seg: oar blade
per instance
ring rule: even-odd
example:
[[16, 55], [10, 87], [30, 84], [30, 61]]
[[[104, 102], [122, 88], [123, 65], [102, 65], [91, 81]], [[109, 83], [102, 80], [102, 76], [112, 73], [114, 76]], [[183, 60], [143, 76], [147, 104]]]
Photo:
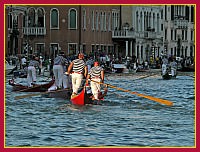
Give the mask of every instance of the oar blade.
[[[121, 88], [108, 84], [106, 84], [107, 86], [115, 89], [118, 90], [131, 93], [132, 94], [134, 94], [141, 97], [154, 101], [159, 103], [162, 104], [169, 106], [173, 106], [173, 102], [167, 100], [154, 97], [148, 95], [140, 94], [136, 92], [132, 92], [132, 91]], [[92, 81], [100, 84], [104, 84], [105, 83], [94, 81], [95, 80], [90, 80]]]
[[136, 94], [136, 95], [150, 100], [155, 101], [159, 103], [164, 104], [169, 106], [173, 106], [173, 102], [166, 100], [154, 97], [142, 94]]

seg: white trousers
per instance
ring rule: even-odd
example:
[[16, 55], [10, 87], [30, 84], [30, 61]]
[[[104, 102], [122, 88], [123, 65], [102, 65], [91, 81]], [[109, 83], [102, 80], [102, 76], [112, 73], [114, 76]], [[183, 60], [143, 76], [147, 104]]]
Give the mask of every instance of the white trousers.
[[175, 68], [171, 68], [171, 75], [174, 76], [176, 75], [176, 69]]
[[101, 82], [101, 79], [99, 78], [92, 78], [91, 80], [97, 81], [95, 82], [91, 81], [90, 85], [91, 83], [91, 87], [92, 93], [95, 99], [98, 100], [99, 99], [98, 96], [99, 93], [101, 88], [100, 87], [100, 83], [95, 83], [97, 82]]
[[64, 73], [63, 72], [63, 66], [61, 65], [54, 65], [53, 68], [53, 72], [55, 79], [55, 85], [60, 88], [62, 88], [63, 78]]
[[30, 87], [33, 85], [31, 83], [35, 81], [36, 81], [36, 68], [33, 66], [29, 66], [28, 69], [27, 74], [27, 78], [28, 86]]
[[166, 73], [167, 68], [166, 64], [162, 64], [162, 74], [165, 75]]
[[69, 88], [71, 88], [70, 80], [70, 76], [68, 76], [64, 74], [63, 77], [63, 85], [64, 89]]
[[81, 74], [76, 73], [72, 73], [71, 77], [72, 75], [72, 85], [73, 93], [77, 93], [76, 94], [78, 93], [78, 89], [80, 88], [82, 80], [83, 80], [83, 75]]

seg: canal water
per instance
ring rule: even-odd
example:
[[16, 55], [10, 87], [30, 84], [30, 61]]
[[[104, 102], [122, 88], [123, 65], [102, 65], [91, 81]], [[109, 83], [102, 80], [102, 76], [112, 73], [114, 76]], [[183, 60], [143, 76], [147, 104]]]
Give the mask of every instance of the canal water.
[[101, 105], [88, 105], [81, 107], [75, 107], [70, 104], [69, 100], [63, 99], [49, 98], [42, 96], [36, 96], [15, 100], [14, 97], [29, 93], [20, 93], [12, 92], [12, 87], [7, 84], [8, 77], [6, 80], [5, 111], [5, 147], [17, 146], [22, 147], [31, 147], [35, 146], [44, 147], [78, 147], [93, 146], [104, 147], [109, 146], [118, 147], [122, 146], [129, 147], [177, 147], [191, 147], [195, 146], [195, 81], [193, 77], [187, 76], [179, 76], [175, 79], [167, 80], [162, 80], [160, 75], [156, 75], [144, 78], [134, 75], [111, 75], [106, 77], [105, 82], [117, 87], [134, 91], [142, 94], [169, 100], [173, 102], [173, 106], [170, 107], [129, 93], [110, 88], [107, 95]]

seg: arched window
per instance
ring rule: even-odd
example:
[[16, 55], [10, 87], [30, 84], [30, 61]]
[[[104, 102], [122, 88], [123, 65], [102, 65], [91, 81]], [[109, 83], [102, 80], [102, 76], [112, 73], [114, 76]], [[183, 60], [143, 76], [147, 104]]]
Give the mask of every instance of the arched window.
[[108, 30], [107, 29], [106, 26], [107, 22], [106, 17], [106, 12], [104, 12], [104, 31]]
[[157, 14], [157, 32], [161, 31], [160, 30], [160, 16], [161, 15]]
[[28, 11], [28, 26], [30, 27], [34, 27], [35, 25], [35, 9], [33, 8], [29, 8]]
[[136, 15], [136, 31], [139, 31], [139, 15], [137, 10]]
[[58, 10], [56, 9], [52, 9], [51, 11], [51, 15], [50, 15], [51, 17], [50, 22], [51, 20], [50, 26], [51, 24], [51, 28], [58, 28], [59, 26], [59, 21], [58, 14]]
[[70, 9], [69, 12], [69, 28], [72, 29], [77, 29], [77, 11], [74, 9]]
[[96, 12], [96, 30], [100, 29], [99, 28], [99, 14], [100, 13]]
[[45, 27], [45, 19], [44, 14], [45, 16], [44, 9], [43, 8], [39, 8], [37, 11], [37, 26], [40, 27]]
[[92, 24], [91, 29], [94, 30], [95, 28], [95, 16], [94, 11], [92, 11], [92, 16], [91, 14], [92, 21], [92, 23], [91, 26]]
[[86, 10], [84, 8], [83, 13], [83, 29], [86, 29]]

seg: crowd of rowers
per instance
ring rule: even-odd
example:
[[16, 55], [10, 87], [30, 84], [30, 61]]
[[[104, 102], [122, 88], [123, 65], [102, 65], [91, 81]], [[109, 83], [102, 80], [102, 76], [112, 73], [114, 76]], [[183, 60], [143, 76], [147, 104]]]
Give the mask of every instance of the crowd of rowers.
[[[98, 61], [94, 61], [92, 66], [88, 66], [85, 61], [84, 59], [84, 55], [85, 54], [81, 53], [78, 54], [76, 59], [75, 59], [70, 62], [64, 57], [64, 52], [60, 52], [60, 54], [55, 57], [53, 61], [53, 67], [52, 71], [53, 73], [53, 77], [55, 80], [54, 86], [53, 88], [49, 88], [49, 92], [51, 89], [56, 90], [71, 88], [72, 88], [72, 97], [76, 96], [77, 95], [79, 90], [82, 85], [83, 79], [85, 79], [85, 86], [89, 86], [93, 95], [93, 99], [95, 100], [99, 100], [99, 95], [101, 91], [101, 87], [100, 83], [104, 83], [104, 70], [100, 65]], [[31, 87], [35, 84], [37, 79], [36, 72], [36, 67], [39, 67], [40, 63], [39, 64], [39, 59], [37, 56], [33, 56], [29, 63], [27, 71], [27, 76], [28, 86]]]

